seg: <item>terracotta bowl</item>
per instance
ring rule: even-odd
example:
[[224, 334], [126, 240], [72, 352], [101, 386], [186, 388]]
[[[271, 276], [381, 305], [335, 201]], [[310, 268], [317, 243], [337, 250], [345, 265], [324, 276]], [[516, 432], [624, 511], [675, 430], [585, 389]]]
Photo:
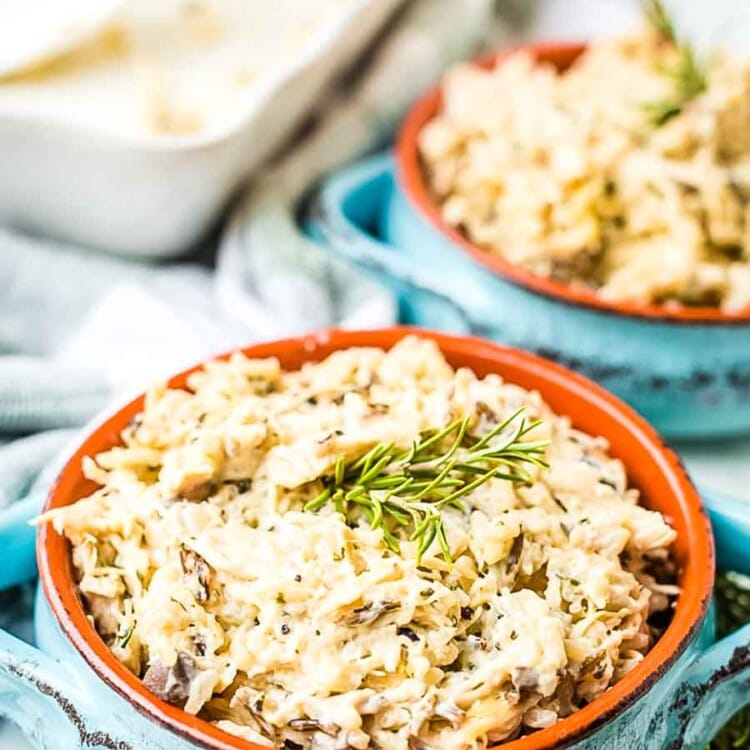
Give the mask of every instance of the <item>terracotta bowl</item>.
[[[644, 737], [645, 725], [650, 723], [652, 740], [621, 747], [660, 747], [667, 736], [693, 731], [696, 715], [710, 716], [710, 727], [695, 729], [703, 734], [715, 726], [719, 711], [697, 711], [720, 686], [749, 678], [742, 665], [729, 659], [737, 646], [750, 640], [750, 631], [713, 647], [713, 620], [708, 615], [714, 575], [714, 544], [703, 504], [675, 454], [661, 443], [653, 429], [619, 400], [581, 376], [535, 356], [477, 339], [422, 331], [421, 335], [434, 340], [454, 367], [468, 366], [481, 376], [493, 372], [526, 388], [538, 390], [557, 413], [570, 416], [576, 428], [608, 438], [612, 453], [625, 462], [632, 485], [641, 489], [645, 504], [666, 514], [678, 534], [674, 549], [682, 592], [667, 630], [634, 671], [586, 707], [551, 727], [504, 745], [509, 750], [538, 750], [572, 746], [586, 747], [612, 731], [623, 737]], [[0, 710], [6, 695], [23, 695], [24, 714], [38, 733], [54, 729], [58, 748], [63, 746], [58, 714], [73, 723], [80, 747], [91, 747], [92, 737], [111, 750], [201, 748], [246, 750], [257, 747], [154, 697], [113, 655], [90, 623], [78, 594], [67, 541], [46, 525], [40, 528], [36, 545], [43, 595], [36, 618], [40, 652], [0, 632]], [[244, 352], [251, 357], [277, 356], [285, 369], [294, 369], [308, 361], [318, 361], [334, 351], [354, 346], [390, 347], [414, 329], [396, 328], [365, 332], [329, 332], [250, 347]], [[71, 457], [49, 495], [46, 510], [71, 505], [97, 487], [82, 476], [81, 459], [120, 444], [120, 432], [143, 407], [142, 396], [99, 423]], [[170, 379], [170, 387], [183, 388], [192, 369]], [[750, 536], [749, 526], [738, 541], [747, 548]], [[725, 701], [733, 710], [747, 698]], [[696, 680], [707, 679], [703, 691], [695, 691]], [[666, 710], [678, 699], [682, 710]]]
[[[427, 184], [418, 151], [419, 132], [441, 110], [442, 94], [439, 86], [417, 101], [402, 124], [392, 156], [378, 156], [348, 167], [329, 177], [312, 200], [311, 231], [325, 246], [372, 273], [392, 289], [417, 324], [434, 325], [434, 311], [415, 304], [415, 290], [431, 293], [447, 313], [463, 315], [462, 323], [451, 323], [451, 329], [475, 332], [502, 343], [527, 349], [583, 373], [626, 400], [667, 436], [677, 438], [723, 437], [750, 432], [750, 311], [728, 313], [715, 308], [644, 305], [606, 301], [593, 291], [577, 288], [535, 274], [473, 244], [464, 234], [445, 222]], [[582, 44], [530, 44], [521, 49], [563, 71], [586, 49]], [[475, 63], [485, 68], [503, 64], [513, 48]]]
[[[536, 292], [574, 304], [583, 305], [624, 315], [677, 321], [733, 323], [750, 324], [750, 309], [729, 313], [713, 307], [671, 307], [660, 305], [607, 301], [591, 290], [579, 288], [535, 274], [519, 265], [510, 263], [497, 254], [489, 252], [472, 242], [460, 231], [443, 220], [440, 206], [435, 200], [426, 181], [418, 149], [418, 137], [424, 126], [438, 114], [442, 107], [442, 90], [437, 86], [416, 102], [403, 122], [396, 140], [396, 161], [400, 182], [411, 201], [424, 218], [476, 261], [492, 272]], [[476, 65], [484, 69], [494, 69], [515, 51], [525, 50], [541, 62], [548, 64], [562, 72], [572, 65], [586, 49], [586, 44], [540, 43], [510, 49], [477, 61]]]

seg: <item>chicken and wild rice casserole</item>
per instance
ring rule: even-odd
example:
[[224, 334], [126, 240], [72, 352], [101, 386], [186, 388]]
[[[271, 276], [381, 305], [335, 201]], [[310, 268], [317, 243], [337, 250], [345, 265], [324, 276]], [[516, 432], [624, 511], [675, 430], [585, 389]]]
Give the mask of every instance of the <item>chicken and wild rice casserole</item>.
[[609, 455], [607, 441], [574, 429], [567, 418], [553, 413], [540, 396], [491, 374], [481, 379], [468, 369], [453, 369], [433, 342], [410, 335], [389, 351], [354, 347], [288, 372], [274, 359], [250, 359], [240, 355], [210, 363], [189, 377], [187, 389], [159, 387], [148, 393], [143, 410], [122, 433], [122, 445], [84, 460], [85, 475], [101, 485], [93, 494], [43, 517], [70, 540], [80, 595], [98, 631], [117, 658], [157, 696], [248, 740], [287, 748], [411, 750], [477, 748], [546, 727], [587, 704], [633, 669], [643, 658], [667, 622], [677, 589], [669, 549], [676, 534], [661, 514], [641, 506], [622, 463]]
[[595, 291], [604, 299], [639, 303], [719, 307], [728, 312], [750, 308], [750, 65], [720, 54], [704, 59], [675, 34], [674, 27], [656, 2], [651, 4], [652, 25], [636, 36], [593, 43], [563, 74], [521, 50], [488, 71], [464, 63], [450, 72], [444, 81], [442, 111], [421, 130], [418, 145], [427, 182], [440, 206], [444, 220], [482, 248], [539, 275]]

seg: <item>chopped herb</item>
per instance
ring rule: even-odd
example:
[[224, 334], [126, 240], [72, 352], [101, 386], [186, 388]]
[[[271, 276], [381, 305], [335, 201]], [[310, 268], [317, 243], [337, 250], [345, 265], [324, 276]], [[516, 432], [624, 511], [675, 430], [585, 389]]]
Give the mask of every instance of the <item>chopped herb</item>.
[[708, 85], [707, 73], [692, 47], [689, 43], [678, 38], [674, 25], [660, 0], [650, 0], [646, 7], [646, 15], [651, 25], [664, 41], [674, 46], [677, 53], [677, 61], [673, 67], [664, 72], [672, 79], [672, 91], [669, 97], [659, 101], [644, 103], [644, 110], [651, 124], [656, 127], [663, 125], [675, 116], [679, 115], [690, 101], [705, 91]]
[[120, 639], [120, 645], [123, 649], [127, 647], [134, 633], [135, 627], [135, 623], [130, 625], [130, 626], [123, 636]]
[[418, 563], [436, 540], [444, 559], [450, 564], [452, 558], [441, 511], [449, 507], [466, 511], [461, 499], [493, 477], [519, 483], [529, 483], [531, 479], [527, 466], [547, 467], [543, 457], [548, 442], [523, 440], [527, 435], [539, 426], [539, 421], [526, 421], [521, 408], [481, 438], [468, 436], [470, 416], [457, 419], [441, 430], [422, 434], [409, 449], [401, 449], [393, 444], [380, 443], [350, 463], [343, 455], [338, 459], [332, 476], [323, 478], [325, 490], [304, 506], [305, 511], [315, 512], [332, 502], [337, 512], [346, 515], [355, 507], [364, 513], [372, 528], [382, 530], [384, 545], [394, 553], [400, 552], [400, 545], [392, 529], [405, 527], [410, 533], [409, 540], [417, 542]]

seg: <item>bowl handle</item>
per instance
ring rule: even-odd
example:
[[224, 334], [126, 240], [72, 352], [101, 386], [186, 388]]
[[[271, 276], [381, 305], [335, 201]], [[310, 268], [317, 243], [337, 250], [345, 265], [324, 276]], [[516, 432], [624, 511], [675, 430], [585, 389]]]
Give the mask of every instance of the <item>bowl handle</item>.
[[342, 170], [331, 177], [312, 196], [308, 211], [307, 227], [312, 236], [340, 256], [380, 278], [431, 296], [451, 310], [464, 321], [463, 332], [481, 333], [484, 326], [471, 319], [470, 308], [461, 300], [472, 299], [477, 302], [486, 296], [486, 292], [464, 275], [458, 277], [421, 262], [391, 245], [380, 240], [363, 227], [369, 222], [365, 217], [359, 223], [351, 218], [347, 205], [370, 205], [376, 199], [371, 193], [383, 190], [383, 180], [387, 178], [394, 167], [390, 156], [379, 155]]
[[69, 667], [59, 660], [47, 655], [0, 628], [0, 714], [15, 723], [34, 746], [41, 749], [50, 748], [57, 750], [79, 750], [83, 747], [110, 747], [117, 750], [128, 750], [127, 746], [109, 745], [90, 741], [96, 739], [94, 733], [87, 731], [84, 720], [79, 709], [83, 702], [75, 675]]
[[[673, 704], [674, 711], [684, 721], [683, 748], [693, 750], [703, 749], [737, 711], [750, 704], [750, 623], [705, 649], [688, 667]], [[750, 575], [750, 503], [712, 491], [703, 489], [701, 493], [710, 516], [714, 532], [719, 567]]]

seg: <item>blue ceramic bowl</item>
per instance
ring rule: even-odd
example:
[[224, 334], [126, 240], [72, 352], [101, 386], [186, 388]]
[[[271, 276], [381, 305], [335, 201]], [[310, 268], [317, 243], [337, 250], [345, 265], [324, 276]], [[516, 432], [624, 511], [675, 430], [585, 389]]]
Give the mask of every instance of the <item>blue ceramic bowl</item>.
[[[675, 553], [681, 567], [683, 588], [672, 623], [641, 665], [590, 705], [551, 728], [506, 744], [507, 750], [550, 750], [554, 748], [659, 750], [701, 747], [734, 712], [750, 701], [750, 625], [715, 643], [713, 609], [709, 606], [713, 574], [713, 547], [703, 508], [676, 456], [662, 445], [654, 431], [632, 411], [592, 383], [544, 360], [475, 339], [423, 332], [437, 342], [455, 366], [466, 365], [481, 373], [494, 371], [527, 387], [536, 387], [556, 410], [569, 414], [580, 428], [604, 433], [611, 441], [613, 452], [624, 460], [631, 478], [660, 509], [669, 513], [678, 532]], [[37, 649], [0, 630], [0, 713], [16, 721], [38, 747], [50, 750], [183, 750], [190, 748], [251, 750], [257, 746], [226, 734], [154, 698], [115, 658], [97, 636], [76, 595], [66, 542], [44, 527], [37, 543], [44, 590], [38, 597], [36, 609]], [[351, 345], [390, 346], [410, 329], [391, 329], [372, 332], [337, 332], [262, 345], [246, 350], [250, 356], [278, 356], [289, 369]], [[713, 524], [719, 563], [750, 574], [750, 521], [745, 503], [706, 492], [703, 496]], [[51, 492], [47, 507], [65, 506], [93, 489], [80, 472], [81, 458], [118, 443], [121, 429], [143, 405], [139, 398], [100, 424], [74, 453]], [[4, 585], [34, 573], [26, 524], [37, 508], [0, 515], [0, 550], [13, 543], [14, 557], [4, 557]], [[188, 374], [183, 373], [170, 382], [180, 388]]]
[[[321, 244], [367, 270], [404, 300], [413, 299], [409, 290], [417, 289], [463, 315], [452, 319], [451, 332], [472, 332], [508, 345], [520, 347], [577, 370], [623, 398], [669, 438], [714, 438], [750, 432], [750, 318], [726, 316], [714, 310], [697, 316], [695, 311], [625, 311], [604, 303], [564, 297], [539, 288], [546, 283], [520, 270], [500, 273], [487, 266], [498, 262], [480, 250], [471, 251], [455, 236], [437, 227], [410, 199], [397, 180], [392, 158], [384, 154], [347, 168], [329, 178], [311, 201], [309, 229]], [[422, 324], [420, 304], [411, 302], [413, 322]]]

